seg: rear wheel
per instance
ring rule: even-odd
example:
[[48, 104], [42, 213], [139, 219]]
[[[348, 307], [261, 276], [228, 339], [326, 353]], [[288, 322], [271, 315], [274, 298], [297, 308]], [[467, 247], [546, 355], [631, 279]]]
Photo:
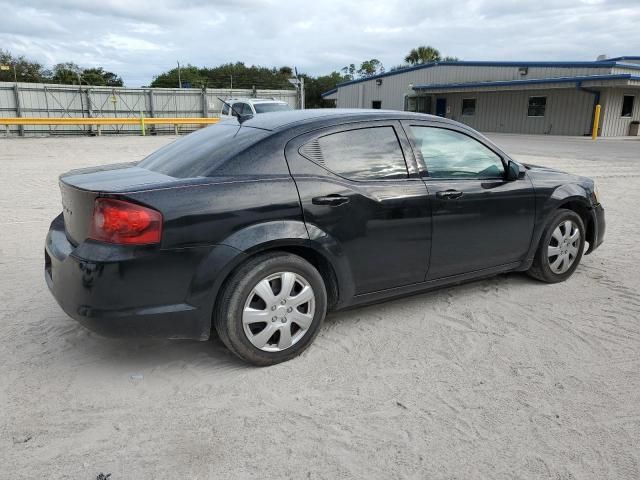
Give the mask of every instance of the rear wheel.
[[533, 264], [528, 272], [530, 276], [548, 283], [555, 283], [563, 281], [570, 277], [577, 267], [582, 257], [585, 243], [585, 228], [581, 217], [571, 210], [561, 209], [554, 215], [542, 236]]
[[291, 254], [276, 252], [258, 256], [247, 261], [227, 280], [217, 304], [214, 321], [218, 335], [229, 349], [244, 360], [257, 365], [269, 365], [288, 360], [300, 354], [313, 341], [326, 315], [327, 294], [322, 277], [314, 267], [302, 258]]

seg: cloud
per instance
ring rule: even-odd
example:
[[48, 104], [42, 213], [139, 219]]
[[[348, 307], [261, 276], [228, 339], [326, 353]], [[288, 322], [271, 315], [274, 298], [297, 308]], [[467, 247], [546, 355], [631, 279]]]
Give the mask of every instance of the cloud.
[[465, 0], [387, 0], [383, 2], [320, 0], [311, 3], [268, 0], [156, 0], [152, 1], [110, 0], [91, 2], [84, 0], [0, 0], [3, 19], [0, 25], [0, 46], [49, 65], [66, 60], [89, 66], [100, 65], [123, 76], [127, 85], [134, 86], [149, 84], [154, 75], [173, 67], [177, 61], [202, 66], [238, 61], [265, 66], [289, 65], [311, 74], [328, 73], [350, 63], [358, 63], [365, 59], [378, 58], [388, 68], [400, 64], [410, 48], [424, 44], [435, 46], [444, 54], [475, 60], [507, 59], [515, 60], [592, 60], [602, 53], [612, 56], [640, 54], [632, 49], [640, 44], [640, 5], [637, 0]]

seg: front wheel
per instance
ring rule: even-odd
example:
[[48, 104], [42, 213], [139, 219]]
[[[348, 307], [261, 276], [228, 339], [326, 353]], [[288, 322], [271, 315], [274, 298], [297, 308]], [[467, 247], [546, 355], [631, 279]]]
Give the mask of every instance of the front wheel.
[[277, 252], [260, 255], [247, 261], [228, 279], [218, 300], [214, 320], [215, 327], [223, 343], [234, 353], [248, 362], [262, 366], [275, 364], [297, 356], [313, 341], [326, 315], [327, 295], [322, 277], [314, 267], [302, 258], [291, 254]]
[[533, 263], [527, 274], [537, 279], [549, 283], [555, 283], [563, 281], [570, 277], [577, 267], [582, 257], [585, 243], [585, 229], [584, 224], [580, 216], [571, 210], [561, 209], [556, 212], [543, 234]]

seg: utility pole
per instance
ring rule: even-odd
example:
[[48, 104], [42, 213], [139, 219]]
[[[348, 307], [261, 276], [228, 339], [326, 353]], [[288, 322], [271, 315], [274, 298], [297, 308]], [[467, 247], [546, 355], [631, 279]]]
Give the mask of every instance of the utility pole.
[[[22, 117], [22, 109], [20, 93], [18, 84], [17, 79], [16, 64], [14, 61], [13, 65], [14, 79], [15, 84], [14, 85], [14, 92], [16, 108], [16, 113], [17, 117]], [[19, 135], [24, 137], [24, 125], [19, 125]]]
[[295, 86], [298, 95], [298, 104], [300, 109], [305, 109], [305, 102], [304, 81], [304, 77], [299, 77], [297, 72], [297, 68], [294, 67], [294, 76], [288, 79], [289, 83]]
[[182, 88], [181, 75], [180, 65], [179, 61], [177, 61], [178, 71], [179, 88]]
[[[79, 90], [79, 95], [81, 106], [81, 113], [83, 119], [85, 117], [84, 106], [83, 94], [82, 87], [82, 83], [81, 74], [79, 70], [76, 70], [77, 80], [78, 78]], [[82, 126], [83, 131], [85, 131], [85, 126]]]

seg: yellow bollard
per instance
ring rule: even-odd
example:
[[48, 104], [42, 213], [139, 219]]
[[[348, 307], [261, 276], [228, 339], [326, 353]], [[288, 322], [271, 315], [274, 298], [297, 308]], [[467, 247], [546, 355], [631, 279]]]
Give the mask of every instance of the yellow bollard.
[[146, 135], [145, 126], [145, 120], [144, 116], [141, 111], [140, 120], [140, 125], [142, 136], [144, 136]]
[[597, 104], [595, 108], [593, 124], [592, 137], [593, 140], [596, 140], [598, 135], [599, 124], [601, 111], [601, 105]]

